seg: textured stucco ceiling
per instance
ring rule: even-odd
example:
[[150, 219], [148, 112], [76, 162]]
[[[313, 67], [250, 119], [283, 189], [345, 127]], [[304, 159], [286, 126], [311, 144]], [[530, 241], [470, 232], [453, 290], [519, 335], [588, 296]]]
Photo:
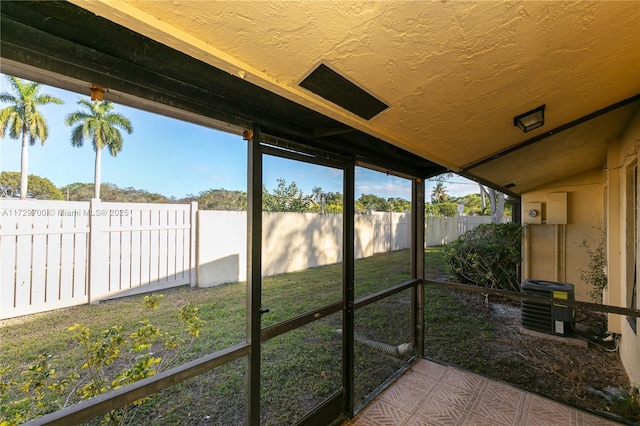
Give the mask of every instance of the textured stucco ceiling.
[[[640, 93], [640, 1], [473, 1], [366, 1], [362, 2], [340, 1], [98, 1], [72, 0], [81, 7], [325, 115], [457, 171], [525, 141]], [[363, 119], [301, 88], [298, 83], [322, 62], [391, 107], [369, 120]], [[615, 118], [610, 126], [603, 117], [601, 138], [588, 143], [601, 144], [596, 148], [571, 150], [570, 167], [554, 175], [579, 172], [605, 164], [604, 140], [618, 134], [627, 121]], [[514, 116], [546, 103], [546, 125], [525, 135], [512, 124]], [[515, 181], [486, 164], [469, 172], [500, 185]], [[527, 160], [544, 160], [549, 150], [528, 148]], [[542, 183], [531, 184], [514, 188], [517, 193]], [[578, 128], [566, 137], [580, 138]], [[541, 176], [550, 175], [541, 169]]]

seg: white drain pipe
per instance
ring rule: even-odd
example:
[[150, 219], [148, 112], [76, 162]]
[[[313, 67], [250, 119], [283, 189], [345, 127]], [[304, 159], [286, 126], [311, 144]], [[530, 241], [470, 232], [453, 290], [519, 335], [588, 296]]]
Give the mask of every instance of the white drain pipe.
[[[409, 353], [413, 350], [413, 345], [410, 343], [406, 343], [395, 346], [385, 343], [374, 341], [358, 335], [354, 333], [354, 339], [370, 347], [381, 351], [393, 356], [398, 356], [402, 357]], [[336, 329], [335, 332], [340, 335], [342, 335], [342, 329]]]

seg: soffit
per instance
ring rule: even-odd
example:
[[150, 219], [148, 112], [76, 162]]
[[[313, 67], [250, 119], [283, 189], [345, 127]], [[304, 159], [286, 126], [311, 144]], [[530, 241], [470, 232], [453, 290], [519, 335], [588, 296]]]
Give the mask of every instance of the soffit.
[[620, 129], [626, 129], [633, 116], [640, 110], [640, 101], [636, 101], [576, 126], [501, 156], [491, 161], [473, 168], [469, 171], [503, 187], [511, 187], [521, 193], [528, 192], [568, 177], [580, 174], [586, 171], [604, 168], [607, 154], [607, 144], [621, 137]]

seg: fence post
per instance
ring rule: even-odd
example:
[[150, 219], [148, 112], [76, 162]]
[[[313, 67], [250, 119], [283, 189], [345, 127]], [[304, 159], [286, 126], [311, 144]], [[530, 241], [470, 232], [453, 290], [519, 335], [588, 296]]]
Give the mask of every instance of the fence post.
[[197, 264], [198, 255], [197, 251], [198, 243], [197, 239], [199, 234], [198, 229], [197, 216], [198, 206], [198, 202], [191, 202], [190, 211], [190, 242], [189, 244], [190, 256], [189, 260], [190, 264], [190, 286], [194, 288], [197, 284], [197, 268], [196, 270]]

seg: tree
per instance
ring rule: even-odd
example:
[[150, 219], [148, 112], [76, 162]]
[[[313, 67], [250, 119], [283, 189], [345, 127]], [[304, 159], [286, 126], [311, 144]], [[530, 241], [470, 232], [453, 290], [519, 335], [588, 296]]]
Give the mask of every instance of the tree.
[[[505, 195], [491, 188], [488, 188], [479, 183], [480, 194], [470, 194], [466, 196], [452, 199], [446, 192], [446, 187], [443, 185], [456, 174], [449, 172], [427, 179], [436, 183], [431, 194], [432, 202], [435, 206], [429, 209], [429, 213], [437, 214], [438, 207], [437, 204], [446, 201], [454, 201], [465, 206], [464, 212], [467, 214], [476, 214], [485, 215], [490, 214], [492, 218], [492, 222], [497, 224], [502, 223], [502, 217], [506, 209], [509, 214], [511, 206], [505, 206]], [[450, 211], [449, 206], [445, 210]]]
[[464, 214], [471, 215], [485, 215], [487, 212], [486, 205], [484, 208], [482, 205], [482, 201], [481, 197], [479, 193], [472, 194], [468, 194], [458, 197], [453, 197], [449, 200], [458, 204], [462, 204], [464, 207]]
[[130, 134], [134, 131], [130, 121], [120, 113], [113, 112], [114, 104], [108, 101], [96, 102], [91, 102], [85, 99], [79, 99], [77, 104], [85, 108], [66, 115], [65, 124], [69, 126], [77, 125], [72, 129], [71, 144], [75, 147], [83, 147], [85, 138], [91, 140], [95, 153], [94, 186], [94, 198], [100, 198], [101, 150], [107, 146], [110, 154], [114, 157], [123, 149], [123, 139], [118, 127]]
[[452, 217], [458, 215], [457, 203], [453, 202], [444, 202], [440, 203], [425, 203], [425, 215], [430, 216]]
[[240, 191], [234, 191], [223, 189], [208, 189], [210, 190], [200, 192], [197, 196], [190, 195], [185, 199], [179, 201], [198, 201], [198, 209], [205, 210], [247, 211], [247, 196], [246, 192]]
[[457, 203], [451, 202], [441, 202], [433, 205], [435, 206], [438, 215], [446, 217], [453, 217], [458, 215]]
[[446, 193], [447, 189], [442, 182], [437, 182], [436, 186], [432, 189], [431, 197], [434, 202], [439, 203], [446, 201], [449, 197], [450, 196]]
[[322, 200], [324, 193], [321, 187], [313, 187], [312, 191], [311, 198], [314, 202], [320, 204]]
[[484, 198], [485, 196], [489, 198], [489, 205], [491, 213], [491, 217], [492, 223], [497, 224], [502, 223], [502, 219], [504, 208], [504, 194], [492, 188], [487, 188], [483, 185], [479, 184], [481, 195], [484, 205]]
[[[63, 200], [62, 192], [48, 179], [33, 175], [28, 175], [28, 186], [29, 190], [27, 195], [31, 198], [38, 199]], [[10, 198], [19, 196], [21, 193], [21, 173], [17, 172], [7, 172], [0, 173], [0, 197], [6, 197]]]
[[20, 199], [26, 199], [28, 188], [28, 145], [34, 145], [38, 138], [43, 146], [48, 136], [48, 124], [38, 110], [38, 106], [50, 104], [64, 104], [62, 100], [47, 94], [39, 93], [41, 84], [28, 81], [24, 81], [13, 76], [6, 76], [13, 93], [5, 92], [0, 93], [0, 102], [7, 102], [13, 104], [0, 111], [0, 137], [4, 138], [6, 129], [9, 128], [9, 135], [13, 140], [22, 137], [21, 164]]
[[263, 186], [263, 211], [280, 212], [303, 212], [308, 211], [309, 207], [308, 199], [304, 197], [302, 192], [294, 181], [287, 186], [285, 179], [277, 178], [278, 186], [273, 190], [273, 194], [270, 194], [267, 190], [266, 186]]
[[355, 207], [357, 213], [366, 213], [369, 211], [389, 211], [389, 204], [387, 200], [381, 197], [377, 196], [373, 194], [362, 194], [358, 200], [356, 200]]
[[318, 212], [324, 214], [326, 205], [326, 195], [321, 187], [313, 187], [311, 195], [308, 198], [312, 205], [310, 206], [309, 210], [312, 212]]
[[387, 201], [390, 211], [395, 212], [399, 212], [401, 213], [407, 211], [411, 211], [411, 203], [407, 200], [401, 198], [393, 197], [389, 197]]
[[[176, 201], [163, 195], [129, 187], [127, 188], [121, 188], [114, 184], [106, 183], [101, 184], [101, 196], [103, 201], [112, 202], [158, 203], [170, 203]], [[60, 188], [65, 198], [70, 201], [90, 201], [95, 193], [94, 185], [90, 183], [82, 183], [76, 182]]]
[[61, 191], [63, 194], [65, 200], [70, 201], [90, 201], [94, 192], [93, 184], [87, 183], [75, 182], [62, 187]]
[[317, 213], [341, 213], [343, 210], [343, 198], [341, 193], [337, 192], [324, 192], [321, 187], [313, 187], [311, 195], [306, 198], [312, 203], [306, 211]]
[[343, 195], [339, 192], [327, 192], [325, 195], [325, 212], [332, 213], [343, 213]]

